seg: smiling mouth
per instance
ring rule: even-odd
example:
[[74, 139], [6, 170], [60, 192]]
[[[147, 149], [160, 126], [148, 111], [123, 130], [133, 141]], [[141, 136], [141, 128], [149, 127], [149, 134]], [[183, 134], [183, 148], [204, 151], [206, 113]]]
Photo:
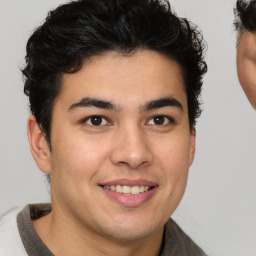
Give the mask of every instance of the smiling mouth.
[[129, 208], [133, 207], [137, 208], [145, 204], [146, 202], [151, 200], [157, 192], [159, 185], [148, 180], [140, 179], [135, 180], [123, 179], [116, 179], [99, 185], [104, 193], [108, 198], [124, 207], [129, 207]]
[[138, 186], [116, 185], [112, 185], [110, 186], [102, 186], [104, 189], [111, 190], [111, 191], [123, 194], [130, 195], [137, 195], [148, 191], [154, 188], [153, 186]]

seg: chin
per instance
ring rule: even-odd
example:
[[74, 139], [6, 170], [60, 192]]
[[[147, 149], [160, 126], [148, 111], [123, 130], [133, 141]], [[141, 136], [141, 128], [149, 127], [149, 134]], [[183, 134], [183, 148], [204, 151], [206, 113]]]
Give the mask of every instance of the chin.
[[126, 227], [124, 228], [116, 229], [111, 232], [110, 236], [114, 239], [122, 241], [128, 241], [130, 242], [138, 240], [142, 240], [150, 236], [154, 233], [155, 230], [150, 229], [152, 228], [146, 227]]
[[140, 220], [138, 219], [135, 220], [130, 218], [120, 218], [122, 219], [118, 221], [116, 220], [113, 225], [111, 225], [108, 227], [105, 226], [105, 232], [102, 230], [105, 233], [107, 233], [114, 239], [126, 241], [133, 241], [143, 239], [149, 236], [151, 236], [155, 233], [160, 231], [163, 229], [164, 223], [163, 224], [159, 221], [157, 223], [156, 219], [147, 221], [145, 223], [145, 218]]

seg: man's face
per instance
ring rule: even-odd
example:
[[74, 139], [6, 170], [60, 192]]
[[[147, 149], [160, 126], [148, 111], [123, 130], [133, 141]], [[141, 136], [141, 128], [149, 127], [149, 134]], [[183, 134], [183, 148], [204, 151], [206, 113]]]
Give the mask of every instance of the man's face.
[[61, 218], [65, 216], [69, 223], [85, 230], [101, 236], [130, 241], [162, 232], [164, 225], [179, 203], [183, 195], [185, 189], [189, 167], [193, 160], [195, 135], [189, 126], [186, 94], [180, 68], [177, 63], [153, 51], [140, 51], [131, 56], [124, 56], [114, 52], [95, 57], [85, 62], [83, 68], [75, 74], [64, 74], [63, 79], [63, 87], [54, 105], [53, 112], [51, 135], [51, 149], [49, 162], [51, 177], [53, 212]]
[[256, 109], [256, 33], [253, 33], [246, 31], [242, 33], [239, 39], [239, 43], [237, 49], [237, 67], [238, 77], [241, 85], [243, 89], [246, 94], [248, 99], [253, 107]]

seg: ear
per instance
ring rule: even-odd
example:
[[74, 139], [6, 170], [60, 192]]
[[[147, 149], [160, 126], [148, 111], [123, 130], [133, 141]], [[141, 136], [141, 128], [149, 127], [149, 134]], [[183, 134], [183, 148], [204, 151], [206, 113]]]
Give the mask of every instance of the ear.
[[51, 172], [50, 163], [50, 151], [49, 146], [46, 140], [46, 136], [44, 132], [41, 130], [40, 126], [37, 122], [35, 116], [31, 115], [28, 119], [27, 126], [27, 131], [30, 147], [31, 152], [34, 159], [37, 165], [41, 171], [48, 174]]
[[196, 131], [194, 127], [191, 129], [190, 140], [190, 166], [193, 163], [195, 152], [196, 135]]

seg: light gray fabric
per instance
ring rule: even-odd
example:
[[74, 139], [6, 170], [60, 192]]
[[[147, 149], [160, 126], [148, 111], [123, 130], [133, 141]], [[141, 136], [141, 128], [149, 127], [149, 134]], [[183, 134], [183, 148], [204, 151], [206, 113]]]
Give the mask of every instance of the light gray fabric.
[[0, 221], [0, 256], [26, 256], [27, 254], [24, 247], [19, 235], [16, 218], [18, 212], [22, 209], [14, 209], [5, 214], [5, 215], [1, 216]]
[[[37, 235], [34, 229], [32, 224], [31, 219], [35, 219], [48, 214], [51, 210], [51, 204], [37, 204], [35, 205], [28, 205], [18, 214], [17, 219], [18, 227], [21, 238], [24, 246], [29, 256], [51, 256], [53, 255], [50, 251]], [[186, 235], [172, 219], [169, 219], [165, 226], [162, 248], [160, 256], [206, 256], [206, 254]]]

